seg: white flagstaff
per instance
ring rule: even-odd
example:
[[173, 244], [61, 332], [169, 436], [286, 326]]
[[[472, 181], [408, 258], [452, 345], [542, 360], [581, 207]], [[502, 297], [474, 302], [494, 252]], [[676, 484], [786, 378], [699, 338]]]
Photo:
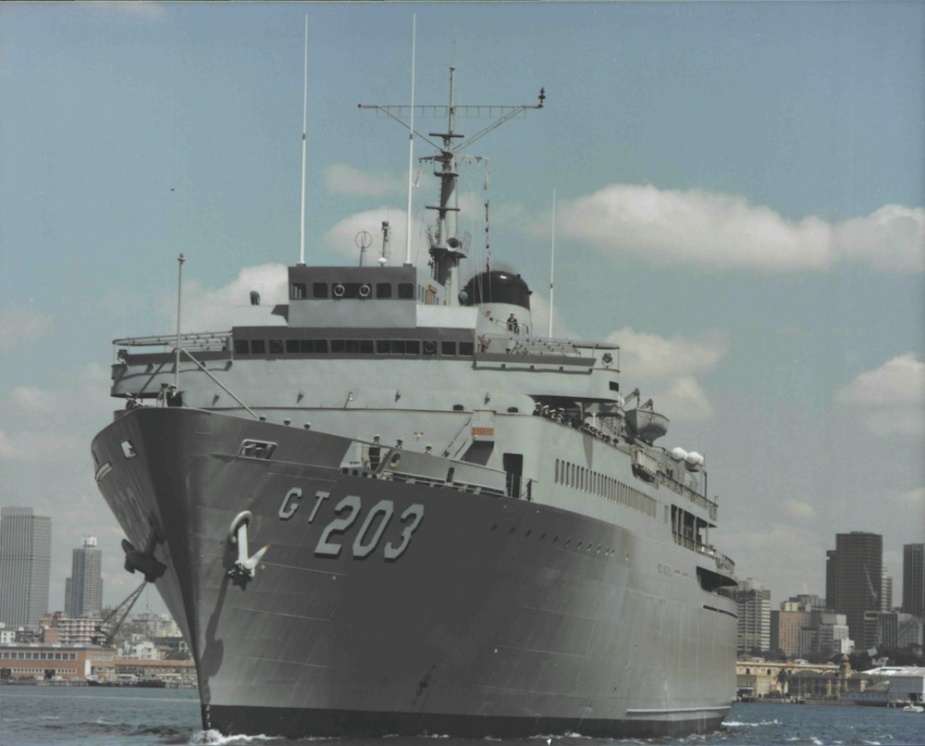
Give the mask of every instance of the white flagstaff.
[[552, 229], [551, 252], [550, 279], [549, 288], [549, 338], [553, 337], [553, 317], [554, 303], [553, 299], [554, 287], [554, 272], [555, 250], [555, 221], [556, 199], [556, 191], [554, 187], [553, 191], [551, 231]]
[[306, 162], [307, 118], [307, 76], [308, 54], [308, 18], [306, 14], [305, 22], [303, 89], [303, 121], [301, 167], [301, 188], [300, 211], [300, 265], [305, 265], [305, 196]]
[[416, 33], [416, 15], [412, 15], [412, 55], [411, 78], [411, 97], [409, 135], [409, 158], [407, 212], [406, 239], [406, 249], [405, 266], [411, 266], [411, 244], [412, 222], [412, 188], [414, 129], [414, 107], [415, 85], [415, 55]]

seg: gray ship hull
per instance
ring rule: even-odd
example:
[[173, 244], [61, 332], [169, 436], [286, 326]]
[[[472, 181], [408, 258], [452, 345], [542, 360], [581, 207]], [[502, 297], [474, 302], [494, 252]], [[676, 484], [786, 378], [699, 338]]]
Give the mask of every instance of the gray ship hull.
[[[663, 537], [656, 520], [648, 533], [535, 502], [425, 483], [384, 479], [341, 467], [352, 441], [338, 436], [194, 410], [149, 408], [127, 412], [99, 434], [93, 444], [99, 487], [134, 547], [146, 547], [167, 569], [155, 584], [189, 642], [197, 667], [204, 726], [225, 732], [291, 736], [414, 734], [425, 733], [508, 737], [569, 732], [608, 736], [680, 735], [714, 730], [729, 711], [735, 688], [735, 620], [733, 603], [703, 589], [697, 580], [697, 555]], [[251, 516], [246, 528], [251, 553], [268, 544], [252, 579], [235, 577], [234, 521], [245, 510]], [[247, 438], [275, 444], [273, 459], [242, 457], [241, 445]]]

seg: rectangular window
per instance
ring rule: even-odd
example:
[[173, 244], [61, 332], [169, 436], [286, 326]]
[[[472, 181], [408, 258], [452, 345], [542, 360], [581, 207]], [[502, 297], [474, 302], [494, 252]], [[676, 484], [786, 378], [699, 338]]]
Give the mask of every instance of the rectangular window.
[[401, 299], [415, 299], [415, 285], [412, 283], [398, 283], [398, 297]]
[[340, 339], [331, 340], [331, 350], [332, 354], [344, 354], [346, 351], [346, 340]]
[[235, 354], [249, 354], [249, 344], [247, 340], [234, 340], [234, 350]]
[[309, 354], [315, 352], [315, 346], [314, 348], [315, 340], [299, 340], [299, 351], [304, 354]]
[[251, 350], [252, 354], [265, 354], [266, 351], [265, 346], [265, 340], [251, 340]]
[[290, 288], [290, 299], [303, 299], [306, 295], [306, 283], [291, 283]]
[[329, 350], [328, 344], [328, 340], [324, 339], [318, 339], [314, 341], [314, 352], [317, 354], [327, 354]]
[[390, 350], [390, 344], [389, 340], [376, 340], [375, 346], [377, 354], [389, 354]]
[[409, 355], [420, 355], [421, 347], [420, 341], [416, 340], [409, 340], [404, 343], [405, 345], [405, 353]]
[[402, 340], [390, 340], [390, 354], [405, 354], [405, 342]]
[[359, 340], [359, 350], [360, 354], [369, 355], [373, 354], [374, 351], [373, 346], [373, 340]]
[[291, 339], [285, 341], [286, 354], [296, 354], [300, 352], [300, 341]]
[[392, 297], [392, 287], [391, 283], [376, 283], [376, 297], [379, 299], [387, 299]]
[[358, 354], [360, 350], [360, 341], [356, 339], [349, 339], [345, 341], [345, 349], [346, 353], [351, 354]]
[[447, 356], [456, 356], [456, 351], [457, 343], [453, 341], [441, 341], [441, 354]]
[[459, 342], [459, 354], [462, 356], [474, 356], [474, 343], [470, 342]]
[[313, 297], [317, 299], [325, 299], [329, 297], [328, 292], [328, 287], [327, 283], [313, 283], [312, 287]]

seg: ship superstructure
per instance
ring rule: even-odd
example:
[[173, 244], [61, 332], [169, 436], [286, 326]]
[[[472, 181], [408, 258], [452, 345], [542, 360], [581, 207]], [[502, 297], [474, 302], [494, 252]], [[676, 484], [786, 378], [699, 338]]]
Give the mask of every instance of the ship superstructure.
[[[656, 446], [669, 422], [635, 391], [623, 399], [616, 345], [541, 337], [533, 327], [528, 283], [514, 271], [488, 266], [461, 283], [459, 268], [469, 243], [456, 229], [456, 171], [461, 139], [452, 94], [434, 166], [441, 185], [436, 224], [429, 234], [431, 265], [295, 266], [288, 268], [289, 303], [263, 306], [256, 297], [231, 331], [116, 340], [112, 393], [129, 404], [92, 443], [98, 485], [126, 533], [126, 566], [154, 581], [188, 641], [197, 663], [204, 726], [225, 732], [292, 736], [407, 733], [510, 736], [565, 732], [622, 736], [702, 732], [719, 726], [735, 693], [735, 605], [716, 591], [735, 582], [733, 564], [709, 542], [718, 506], [709, 496], [703, 456]], [[500, 121], [543, 104], [500, 108]]]

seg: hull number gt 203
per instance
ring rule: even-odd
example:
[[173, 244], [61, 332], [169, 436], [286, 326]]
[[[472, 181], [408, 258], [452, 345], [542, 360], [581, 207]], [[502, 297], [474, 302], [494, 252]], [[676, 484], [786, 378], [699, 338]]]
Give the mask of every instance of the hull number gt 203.
[[[347, 495], [334, 506], [335, 517], [325, 525], [314, 550], [316, 556], [338, 557], [343, 549], [346, 535], [364, 512], [361, 498], [354, 495]], [[353, 558], [362, 559], [376, 551], [392, 519], [395, 510], [393, 500], [381, 499], [366, 512], [350, 547]], [[424, 505], [412, 504], [403, 511], [398, 519], [400, 528], [390, 532], [383, 548], [383, 555], [386, 560], [395, 560], [407, 550], [413, 534], [424, 516]], [[277, 514], [281, 520], [289, 520], [301, 505], [299, 501], [302, 495], [301, 488], [292, 488], [284, 497]], [[313, 522], [321, 506], [330, 496], [329, 492], [318, 490], [315, 494], [316, 501], [308, 522]]]

